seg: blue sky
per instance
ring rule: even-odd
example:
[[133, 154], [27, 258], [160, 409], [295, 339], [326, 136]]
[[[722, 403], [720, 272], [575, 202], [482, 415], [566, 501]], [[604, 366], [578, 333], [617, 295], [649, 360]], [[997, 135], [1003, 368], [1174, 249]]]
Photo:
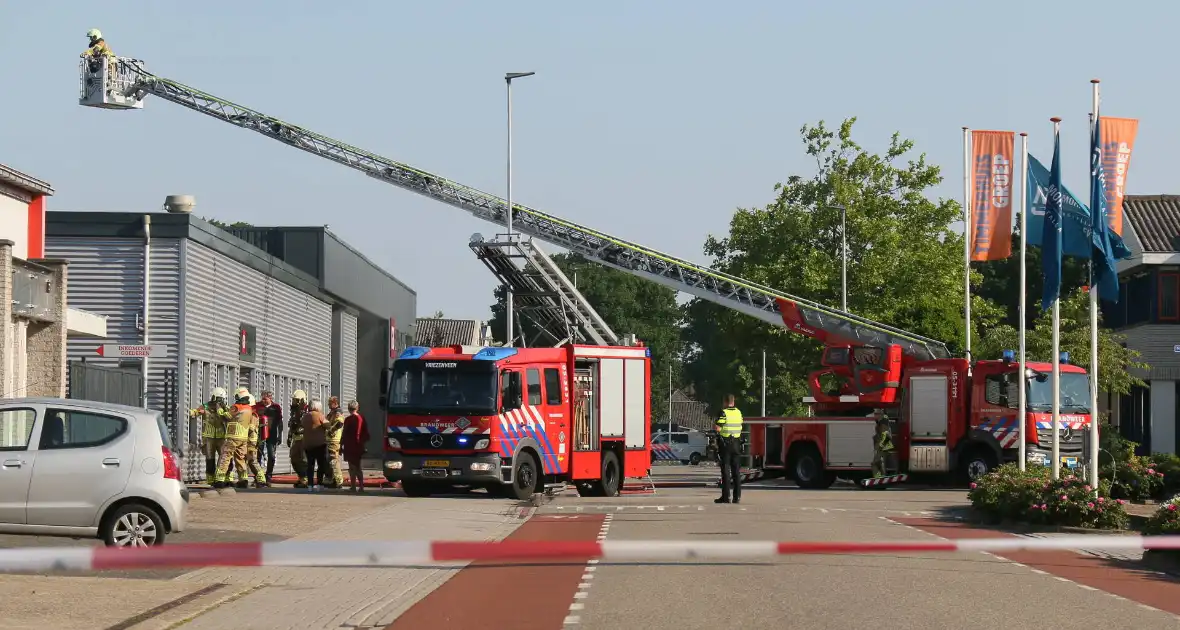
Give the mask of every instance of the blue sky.
[[[961, 127], [1029, 131], [1031, 151], [1049, 162], [1051, 115], [1062, 116], [1066, 185], [1085, 192], [1090, 78], [1103, 80], [1103, 113], [1142, 119], [1127, 188], [1131, 194], [1180, 193], [1166, 150], [1180, 139], [1171, 115], [1178, 93], [1171, 72], [1180, 4], [1156, 2], [921, 2], [729, 2], [666, 1], [571, 3], [531, 1], [333, 2], [168, 3], [143, 1], [4, 3], [0, 8], [0, 69], [5, 95], [0, 124], [0, 161], [54, 184], [50, 210], [156, 211], [167, 193], [195, 194], [200, 215], [270, 225], [330, 225], [331, 229], [417, 290], [419, 315], [486, 318], [495, 281], [465, 245], [471, 233], [495, 234], [496, 228], [469, 215], [172, 104], [150, 99], [142, 112], [114, 112], [78, 107], [76, 65], [88, 28], [101, 28], [116, 53], [142, 59], [158, 74], [398, 160], [502, 196], [505, 189], [504, 72], [531, 70], [539, 73], [514, 85], [514, 199], [534, 207], [700, 263], [705, 236], [725, 233], [732, 210], [771, 202], [775, 182], [815, 170], [797, 136], [802, 124], [859, 116], [857, 138], [870, 149], [883, 149], [894, 130], [913, 139], [947, 177], [937, 194], [957, 198], [962, 195]], [[1093, 26], [1100, 50], [1088, 55], [1084, 45]]]

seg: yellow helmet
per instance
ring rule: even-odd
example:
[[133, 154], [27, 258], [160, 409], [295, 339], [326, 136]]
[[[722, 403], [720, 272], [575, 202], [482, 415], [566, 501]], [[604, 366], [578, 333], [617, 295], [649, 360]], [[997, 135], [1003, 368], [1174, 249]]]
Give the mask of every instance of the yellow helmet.
[[302, 390], [294, 390], [292, 397], [293, 401], [297, 401], [306, 402], [307, 398], [306, 392]]
[[86, 36], [91, 39], [97, 40], [98, 39], [102, 39], [102, 33], [97, 29], [91, 29], [87, 31]]

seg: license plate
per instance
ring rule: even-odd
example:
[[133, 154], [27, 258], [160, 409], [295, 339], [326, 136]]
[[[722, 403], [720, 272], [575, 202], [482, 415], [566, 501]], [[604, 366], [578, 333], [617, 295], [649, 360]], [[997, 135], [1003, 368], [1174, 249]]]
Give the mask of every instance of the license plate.
[[449, 460], [425, 460], [423, 464], [424, 467], [433, 468], [447, 468], [450, 464]]
[[1070, 468], [1078, 467], [1078, 459], [1075, 457], [1062, 457], [1062, 464]]

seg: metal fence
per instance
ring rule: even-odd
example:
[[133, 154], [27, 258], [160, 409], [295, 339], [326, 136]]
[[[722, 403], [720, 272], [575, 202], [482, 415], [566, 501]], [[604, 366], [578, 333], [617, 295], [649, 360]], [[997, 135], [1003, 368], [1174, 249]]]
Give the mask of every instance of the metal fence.
[[67, 398], [96, 401], [140, 407], [144, 406], [144, 380], [140, 370], [132, 368], [105, 367], [72, 360], [68, 364], [67, 379]]

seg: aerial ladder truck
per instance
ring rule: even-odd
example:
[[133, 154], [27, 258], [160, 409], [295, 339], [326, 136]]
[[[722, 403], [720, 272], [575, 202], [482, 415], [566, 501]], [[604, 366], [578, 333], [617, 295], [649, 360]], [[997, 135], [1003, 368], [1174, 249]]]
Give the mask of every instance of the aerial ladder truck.
[[[825, 345], [821, 369], [809, 378], [812, 415], [804, 418], [751, 418], [749, 444], [755, 466], [791, 475], [803, 487], [828, 487], [837, 475], [866, 477], [871, 461], [873, 426], [882, 414], [892, 421], [899, 470], [923, 473], [957, 472], [973, 479], [1017, 454], [1017, 386], [1029, 387], [1027, 446], [1030, 459], [1044, 457], [1053, 432], [1044, 408], [1038, 408], [1049, 364], [1030, 363], [1023, 376], [1007, 351], [1003, 360], [979, 361], [951, 357], [947, 344], [696, 264], [517, 203], [509, 208], [505, 199], [367, 151], [148, 72], [140, 59], [118, 58], [112, 63], [94, 67], [80, 63], [80, 105], [121, 110], [140, 109], [149, 94], [357, 170], [371, 177], [462, 210], [490, 223], [506, 226], [509, 211], [515, 231], [614, 268], [812, 338]], [[1090, 410], [1063, 403], [1060, 449], [1065, 464], [1074, 466], [1082, 454]], [[590, 334], [594, 343], [612, 343], [613, 333], [574, 300], [583, 334]], [[1087, 378], [1083, 369], [1066, 364], [1061, 379], [1077, 379], [1079, 388]], [[481, 257], [496, 248], [479, 236], [470, 245]]]

